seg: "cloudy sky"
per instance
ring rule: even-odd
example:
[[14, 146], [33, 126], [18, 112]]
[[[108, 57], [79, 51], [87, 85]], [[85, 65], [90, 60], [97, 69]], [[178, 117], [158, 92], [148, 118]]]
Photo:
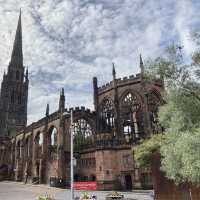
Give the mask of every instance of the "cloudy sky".
[[112, 62], [115, 62], [118, 77], [121, 77], [133, 74], [138, 73], [139, 53], [142, 53], [144, 59], [149, 57], [154, 58], [161, 55], [166, 46], [174, 42], [184, 46], [185, 55], [190, 55], [195, 45], [191, 42], [190, 35], [190, 31], [198, 31], [200, 28], [200, 0], [182, 0], [0, 0], [0, 80], [2, 80], [3, 71], [7, 68], [10, 58], [20, 7], [22, 8], [23, 40], [24, 65], [29, 67], [30, 75], [29, 104], [28, 102], [28, 119], [29, 123], [35, 121], [44, 116], [47, 102], [50, 103], [50, 111], [53, 112], [58, 108], [59, 90], [61, 87], [65, 87], [66, 97], [66, 106], [79, 106], [83, 105], [93, 109], [92, 94], [92, 76], [98, 76], [99, 85], [111, 80], [111, 76]]

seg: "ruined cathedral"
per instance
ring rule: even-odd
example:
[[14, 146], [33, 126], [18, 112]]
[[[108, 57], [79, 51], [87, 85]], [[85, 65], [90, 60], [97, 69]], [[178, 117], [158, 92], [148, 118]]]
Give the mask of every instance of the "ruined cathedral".
[[81, 181], [95, 181], [99, 190], [121, 189], [148, 188], [152, 188], [151, 177], [151, 173], [138, 168], [134, 161], [134, 153], [132, 147], [145, 138], [153, 134], [158, 133], [159, 129], [157, 118], [158, 107], [162, 103], [161, 92], [163, 89], [163, 83], [161, 79], [151, 80], [144, 79], [144, 68], [142, 58], [140, 55], [140, 65], [141, 73], [122, 78], [117, 78], [114, 64], [112, 72], [113, 80], [99, 87], [97, 77], [93, 77], [93, 92], [94, 110], [92, 111], [83, 106], [74, 108], [66, 108], [64, 89], [61, 89], [58, 108], [54, 113], [49, 113], [49, 105], [47, 105], [44, 117], [38, 121], [27, 126], [27, 113], [28, 91], [29, 80], [28, 75], [28, 70], [24, 68], [23, 62], [22, 39], [21, 13], [20, 13], [10, 62], [7, 71], [3, 76], [3, 80], [1, 85], [0, 110], [0, 180], [5, 179], [20, 181], [24, 181], [35, 184], [40, 183], [49, 184], [52, 186], [65, 187], [69, 186], [70, 180], [70, 112], [73, 111], [74, 137], [74, 149], [76, 161], [76, 166], [74, 166], [74, 180], [78, 182]]

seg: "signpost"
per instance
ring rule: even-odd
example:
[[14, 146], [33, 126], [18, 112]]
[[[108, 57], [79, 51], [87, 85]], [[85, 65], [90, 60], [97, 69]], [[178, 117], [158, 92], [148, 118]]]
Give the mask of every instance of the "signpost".
[[98, 190], [97, 189], [97, 183], [94, 181], [88, 181], [86, 182], [74, 182], [74, 189], [79, 190], [94, 191]]

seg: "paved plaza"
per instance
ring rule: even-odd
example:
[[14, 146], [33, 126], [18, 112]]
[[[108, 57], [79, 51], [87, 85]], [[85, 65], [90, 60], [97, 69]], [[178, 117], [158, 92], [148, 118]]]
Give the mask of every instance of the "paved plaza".
[[[49, 194], [57, 200], [70, 200], [70, 190], [61, 189], [55, 188], [51, 188], [45, 185], [34, 185], [36, 186], [28, 185], [24, 185], [23, 183], [9, 182], [0, 182], [0, 200], [36, 200], [39, 195]], [[153, 200], [152, 193], [153, 192], [145, 192], [139, 191], [141, 192], [129, 192], [123, 193], [126, 198], [130, 198], [136, 200]], [[105, 200], [105, 196], [110, 192], [104, 192], [100, 191], [95, 193], [97, 196], [97, 200]], [[75, 196], [79, 195], [81, 193], [76, 191]]]

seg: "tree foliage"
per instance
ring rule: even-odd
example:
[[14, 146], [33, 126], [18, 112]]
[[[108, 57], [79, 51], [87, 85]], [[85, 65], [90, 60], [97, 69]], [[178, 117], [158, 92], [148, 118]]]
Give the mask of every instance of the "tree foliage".
[[164, 141], [164, 135], [160, 134], [152, 136], [150, 139], [148, 139], [144, 140], [140, 145], [135, 147], [134, 150], [134, 158], [137, 164], [137, 166], [145, 170], [148, 170], [150, 168], [151, 160], [151, 156], [154, 152], [159, 151]]
[[162, 163], [162, 168], [166, 173], [167, 176], [171, 179], [175, 180], [176, 183], [187, 182], [191, 182], [196, 184], [200, 184], [200, 129], [198, 129], [191, 132], [188, 131], [184, 132], [173, 132], [166, 134], [165, 143], [161, 148], [161, 155], [163, 156]]
[[[184, 56], [181, 51], [183, 47], [179, 47], [172, 45], [167, 50], [165, 55], [161, 58], [161, 57], [154, 60], [148, 60], [146, 63], [146, 77], [151, 79], [159, 76], [159, 77], [163, 79], [165, 90], [163, 96], [166, 103], [159, 108], [159, 122], [164, 128], [165, 136], [160, 138], [160, 145], [155, 145], [156, 147], [160, 147], [162, 170], [166, 172], [167, 177], [174, 180], [176, 183], [187, 182], [191, 182], [196, 184], [200, 184], [200, 84], [199, 80], [200, 76], [200, 51], [197, 49], [191, 57], [184, 60]], [[152, 140], [146, 141], [138, 147], [136, 155], [137, 161], [143, 166], [147, 160], [148, 163], [153, 147], [148, 146], [155, 140], [154, 136]], [[200, 37], [195, 36], [199, 42]], [[142, 160], [146, 158], [146, 161]]]

